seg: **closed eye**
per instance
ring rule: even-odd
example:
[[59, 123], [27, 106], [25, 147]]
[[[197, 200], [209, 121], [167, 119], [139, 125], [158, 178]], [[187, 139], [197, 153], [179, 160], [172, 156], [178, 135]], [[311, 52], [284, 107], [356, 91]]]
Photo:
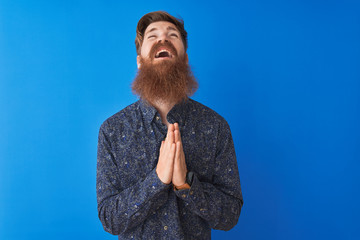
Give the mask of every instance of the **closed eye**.
[[148, 38], [148, 39], [153, 38], [156, 36], [154, 35], [150, 35]]
[[173, 32], [170, 36], [178, 37], [178, 35], [174, 33]]

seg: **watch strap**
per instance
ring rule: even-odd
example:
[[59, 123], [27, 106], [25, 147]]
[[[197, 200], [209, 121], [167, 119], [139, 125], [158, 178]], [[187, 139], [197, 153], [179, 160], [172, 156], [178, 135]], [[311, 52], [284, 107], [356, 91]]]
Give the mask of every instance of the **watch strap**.
[[194, 172], [190, 172], [192, 171], [188, 172], [187, 171], [186, 178], [186, 183], [190, 186], [191, 186], [194, 178]]
[[174, 189], [174, 190], [178, 190], [189, 189], [191, 188], [189, 184], [187, 183], [182, 184], [184, 185], [177, 186], [173, 185]]

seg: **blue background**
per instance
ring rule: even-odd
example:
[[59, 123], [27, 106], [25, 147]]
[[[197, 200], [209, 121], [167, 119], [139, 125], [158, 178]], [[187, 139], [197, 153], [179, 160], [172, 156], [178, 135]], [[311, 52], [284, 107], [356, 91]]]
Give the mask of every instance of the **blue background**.
[[157, 2], [151, 1], [136, 1], [132, 4], [119, 1], [38, 1], [0, 0], [0, 239], [117, 239], [104, 231], [97, 217], [96, 192], [95, 182], [97, 137], [100, 125], [105, 119], [136, 100], [129, 89], [136, 72], [135, 30], [138, 19], [149, 11], [162, 10], [183, 18], [189, 35], [189, 59], [201, 87], [193, 98], [214, 109], [228, 120], [233, 133], [245, 203], [237, 226], [229, 232], [213, 231], [213, 239], [360, 239], [359, 225], [360, 207], [359, 165], [360, 155], [360, 99], [360, 4], [355, 1], [284, 1], [198, 1]]

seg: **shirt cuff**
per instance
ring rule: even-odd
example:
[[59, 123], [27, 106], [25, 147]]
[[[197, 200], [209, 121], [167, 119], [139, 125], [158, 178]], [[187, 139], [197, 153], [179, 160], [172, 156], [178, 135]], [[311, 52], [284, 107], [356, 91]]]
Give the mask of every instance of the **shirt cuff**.
[[194, 198], [195, 192], [196, 194], [197, 188], [199, 191], [199, 186], [201, 189], [201, 183], [198, 179], [196, 175], [195, 175], [192, 183], [190, 187], [191, 188], [176, 190], [174, 189], [176, 196], [186, 201], [189, 201], [190, 198]]

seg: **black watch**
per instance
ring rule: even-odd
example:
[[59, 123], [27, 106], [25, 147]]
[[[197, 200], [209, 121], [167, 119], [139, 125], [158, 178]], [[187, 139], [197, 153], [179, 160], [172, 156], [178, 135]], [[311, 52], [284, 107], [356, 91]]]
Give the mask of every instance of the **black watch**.
[[190, 172], [192, 171], [188, 172], [187, 171], [186, 178], [186, 183], [190, 185], [191, 187], [194, 177], [194, 172]]

